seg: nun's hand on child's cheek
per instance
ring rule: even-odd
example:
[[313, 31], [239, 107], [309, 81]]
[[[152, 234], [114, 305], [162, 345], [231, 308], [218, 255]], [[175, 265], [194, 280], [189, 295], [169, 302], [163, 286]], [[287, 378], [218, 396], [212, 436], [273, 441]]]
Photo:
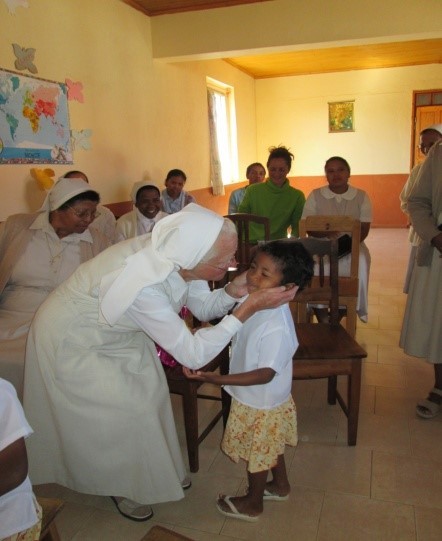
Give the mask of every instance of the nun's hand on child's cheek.
[[241, 274], [237, 276], [230, 282], [226, 285], [225, 290], [230, 296], [236, 298], [240, 298], [244, 296], [248, 293], [246, 279], [247, 270]]
[[292, 301], [298, 289], [297, 286], [290, 285], [290, 287], [285, 286], [281, 286], [265, 289], [261, 289], [249, 295], [249, 298], [254, 302], [256, 310], [275, 308]]

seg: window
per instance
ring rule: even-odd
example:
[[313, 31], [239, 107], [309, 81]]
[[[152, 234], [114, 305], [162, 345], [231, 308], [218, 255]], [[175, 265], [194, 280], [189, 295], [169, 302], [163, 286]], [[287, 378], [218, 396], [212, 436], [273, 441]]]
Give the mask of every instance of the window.
[[229, 86], [210, 78], [207, 78], [207, 88], [209, 120], [211, 165], [211, 182], [214, 195], [220, 195], [224, 194], [224, 185], [230, 183], [235, 180], [238, 176], [237, 142], [236, 135], [236, 122], [233, 87]]

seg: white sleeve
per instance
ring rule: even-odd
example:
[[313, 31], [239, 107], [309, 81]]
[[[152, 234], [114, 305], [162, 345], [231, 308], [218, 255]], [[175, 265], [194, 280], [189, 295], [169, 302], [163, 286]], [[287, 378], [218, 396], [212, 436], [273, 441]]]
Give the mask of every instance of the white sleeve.
[[18, 399], [14, 387], [8, 382], [0, 378], [0, 452], [4, 449], [21, 438], [29, 436], [33, 432], [25, 417], [23, 409]]
[[[200, 368], [209, 362], [227, 345], [234, 334], [241, 328], [242, 324], [237, 318], [232, 315], [226, 316], [218, 325], [200, 329], [194, 334], [189, 330], [186, 324], [173, 309], [166, 294], [157, 288], [144, 288], [125, 314], [140, 327], [153, 341], [157, 343], [170, 354], [180, 363], [190, 368]], [[189, 309], [197, 311], [197, 295], [192, 294], [192, 299], [189, 298]], [[208, 307], [206, 313], [213, 313]], [[208, 295], [202, 295], [206, 297], [211, 297], [210, 290]], [[222, 294], [218, 294], [214, 297], [222, 297]], [[219, 302], [214, 303], [219, 309]], [[197, 318], [202, 314], [195, 314]]]
[[367, 194], [365, 193], [364, 192], [364, 197], [361, 208], [360, 215], [360, 221], [363, 223], [368, 222], [372, 222], [372, 207], [371, 202]]

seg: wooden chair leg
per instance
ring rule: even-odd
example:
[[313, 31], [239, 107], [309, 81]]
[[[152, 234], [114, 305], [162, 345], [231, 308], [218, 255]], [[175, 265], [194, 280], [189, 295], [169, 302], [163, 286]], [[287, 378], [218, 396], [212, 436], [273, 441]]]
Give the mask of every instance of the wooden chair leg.
[[361, 360], [358, 359], [354, 361], [352, 372], [348, 379], [348, 392], [347, 396], [348, 410], [348, 445], [352, 446], [356, 445], [357, 437], [360, 398], [361, 378]]
[[187, 446], [188, 451], [189, 467], [191, 472], [197, 472], [199, 468], [198, 439], [198, 410], [197, 385], [189, 384], [182, 396], [183, 411]]
[[336, 404], [337, 394], [337, 376], [329, 376], [328, 379], [328, 390], [327, 397], [329, 406], [330, 405], [334, 405]]

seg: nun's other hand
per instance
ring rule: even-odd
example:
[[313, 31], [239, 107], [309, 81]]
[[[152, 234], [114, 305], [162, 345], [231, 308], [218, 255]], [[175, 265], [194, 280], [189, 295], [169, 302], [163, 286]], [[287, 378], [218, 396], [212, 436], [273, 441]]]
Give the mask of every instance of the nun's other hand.
[[236, 307], [233, 311], [233, 315], [242, 322], [246, 321], [251, 316], [257, 311], [265, 309], [272, 309], [287, 303], [293, 299], [298, 289], [298, 287], [291, 284], [290, 286], [280, 286], [272, 288], [258, 290], [251, 293], [244, 302]]

